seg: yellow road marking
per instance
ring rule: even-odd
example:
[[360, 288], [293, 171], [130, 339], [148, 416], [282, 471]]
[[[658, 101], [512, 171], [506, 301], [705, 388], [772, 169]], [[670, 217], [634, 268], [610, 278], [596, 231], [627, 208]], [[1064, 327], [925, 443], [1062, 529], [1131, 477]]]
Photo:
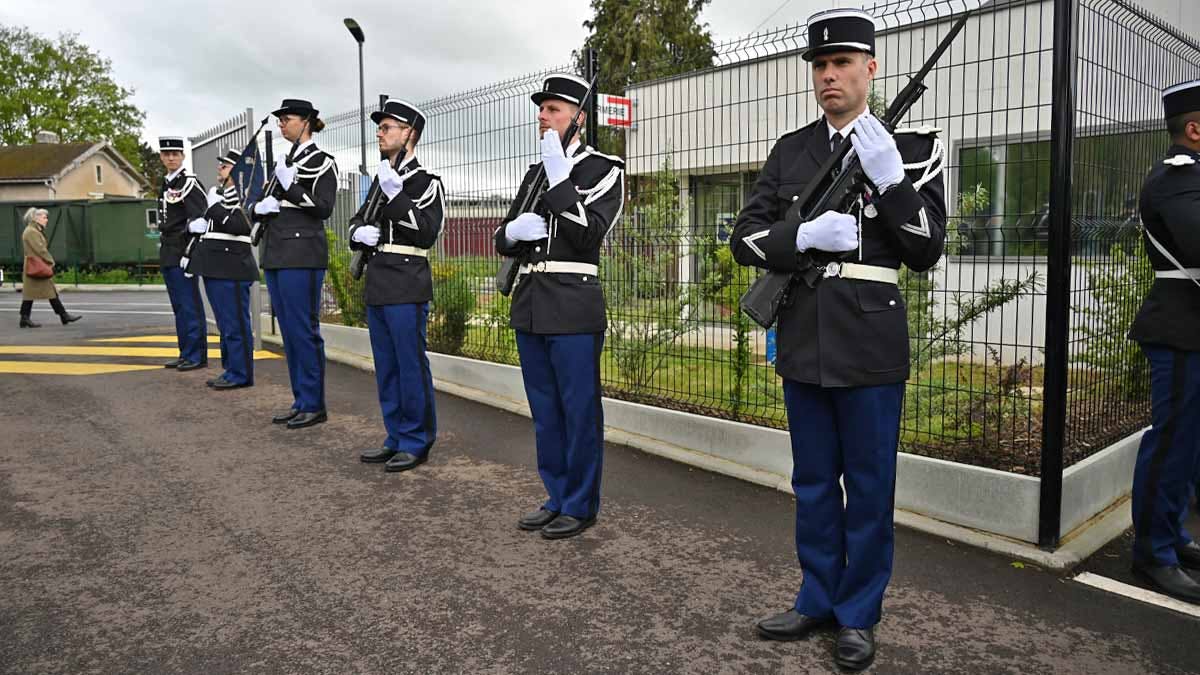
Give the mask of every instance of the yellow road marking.
[[66, 375], [95, 375], [137, 371], [163, 368], [161, 366], [122, 364], [55, 362], [0, 361], [0, 373], [13, 374]]
[[[177, 340], [176, 336], [172, 335], [149, 335], [147, 336], [136, 336], [117, 338], [91, 339], [89, 342], [107, 343], [159, 343], [176, 344]], [[219, 342], [219, 336], [215, 335], [208, 335], [208, 342]]]
[[[178, 356], [178, 350], [174, 347], [118, 347], [96, 346], [0, 346], [0, 354], [27, 355], [84, 356], [140, 357], [153, 358], [174, 358]], [[279, 359], [278, 355], [265, 350], [254, 352], [254, 359]], [[208, 358], [220, 358], [220, 349], [208, 349]]]

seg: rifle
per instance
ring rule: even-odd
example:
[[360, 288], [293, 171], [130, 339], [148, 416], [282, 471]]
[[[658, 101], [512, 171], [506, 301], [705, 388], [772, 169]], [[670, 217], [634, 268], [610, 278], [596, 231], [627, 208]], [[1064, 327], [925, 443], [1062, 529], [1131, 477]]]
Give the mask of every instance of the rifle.
[[[516, 284], [522, 262], [527, 256], [528, 245], [525, 245], [517, 256], [505, 257], [495, 277], [496, 288], [504, 296], [509, 296]], [[547, 179], [544, 164], [539, 164], [533, 180], [520, 205], [518, 213], [532, 212], [541, 196]], [[580, 119], [593, 95], [599, 73], [597, 72], [592, 78], [575, 115], [561, 137], [564, 153], [580, 127]]]
[[[302, 141], [304, 134], [307, 130], [312, 119], [312, 113], [305, 115], [304, 124], [300, 133], [285, 158], [285, 165], [290, 168], [294, 162], [294, 157]], [[268, 222], [260, 217], [260, 220], [256, 223], [257, 227], [253, 228], [252, 235], [252, 246], [259, 246], [267, 228]], [[278, 178], [273, 172], [263, 192], [264, 198], [271, 195], [278, 183]]]
[[[377, 179], [367, 197], [363, 221], [364, 225], [370, 225], [376, 222], [383, 205], [383, 191]], [[361, 278], [370, 259], [376, 252], [375, 247], [365, 247], [353, 252], [350, 263], [350, 270], [352, 278], [356, 280]], [[392, 163], [393, 171], [397, 170], [406, 155], [406, 147], [402, 147]], [[386, 159], [386, 154], [382, 154], [381, 159]]]
[[[187, 271], [190, 264], [192, 251], [202, 235], [191, 234], [181, 259], [181, 267], [186, 275], [191, 276]], [[257, 141], [257, 136], [267, 124], [269, 120], [269, 116], [263, 118], [259, 126], [252, 136], [243, 150], [241, 156], [244, 157], [248, 154], [250, 149]], [[232, 170], [230, 176], [218, 184], [218, 189], [228, 184], [232, 179]], [[238, 208], [245, 217], [245, 212], [241, 203], [241, 196], [239, 193], [239, 204]]]
[[[864, 180], [859, 159], [855, 155], [846, 160], [853, 146], [848, 138], [841, 142], [829, 158], [823, 163], [805, 189], [787, 210], [784, 220], [805, 222], [829, 210], [844, 212], [849, 209]], [[820, 272], [811, 264], [799, 273], [782, 272], [769, 270], [758, 278], [740, 299], [740, 308], [757, 324], [768, 329], [774, 324], [795, 282], [802, 279], [811, 287], [816, 281]], [[968, 10], [953, 26], [924, 64], [888, 107], [881, 121], [890, 134], [900, 122], [928, 88], [923, 81], [963, 27], [972, 12]], [[832, 177], [829, 186], [817, 199], [813, 199], [820, 185]], [[834, 176], [835, 171], [843, 166], [845, 160], [844, 170]]]

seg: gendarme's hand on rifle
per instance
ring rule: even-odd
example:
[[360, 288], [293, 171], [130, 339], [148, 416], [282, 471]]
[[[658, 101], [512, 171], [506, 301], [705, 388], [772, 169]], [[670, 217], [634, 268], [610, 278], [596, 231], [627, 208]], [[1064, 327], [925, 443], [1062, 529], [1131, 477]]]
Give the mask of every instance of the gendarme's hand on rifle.
[[197, 218], [189, 221], [187, 228], [188, 232], [194, 234], [204, 234], [207, 230], [207, 222], [202, 218]]
[[211, 207], [222, 201], [222, 197], [219, 188], [215, 185], [210, 188], [206, 194], [207, 206]]
[[352, 236], [352, 240], [363, 244], [368, 247], [375, 247], [379, 243], [381, 232], [377, 226], [371, 225], [361, 225], [355, 229]]
[[541, 146], [542, 161], [545, 169], [548, 186], [551, 188], [568, 179], [571, 171], [571, 164], [562, 146], [562, 141], [557, 131], [548, 128], [542, 137]]
[[854, 126], [854, 132], [850, 137], [854, 150], [860, 161], [863, 171], [881, 193], [903, 181], [905, 177], [902, 158], [892, 135], [876, 117], [868, 113], [858, 118]]
[[393, 169], [390, 160], [384, 159], [380, 164], [377, 174], [380, 189], [386, 194], [389, 200], [393, 199], [403, 190], [404, 179]]
[[519, 215], [506, 226], [505, 235], [510, 242], [537, 241], [548, 237], [549, 233], [547, 224], [544, 218], [534, 213], [528, 212]]
[[280, 187], [285, 191], [289, 190], [295, 178], [297, 172], [297, 168], [293, 166], [289, 167], [284, 159], [279, 159], [276, 164], [274, 173]]
[[258, 215], [268, 215], [274, 213], [279, 213], [280, 209], [280, 202], [272, 196], [266, 196], [254, 206], [254, 212]]
[[832, 211], [826, 211], [811, 221], [801, 223], [797, 231], [796, 240], [796, 250], [800, 252], [815, 250], [831, 252], [842, 252], [854, 250], [858, 245], [858, 228], [857, 219], [853, 216]]

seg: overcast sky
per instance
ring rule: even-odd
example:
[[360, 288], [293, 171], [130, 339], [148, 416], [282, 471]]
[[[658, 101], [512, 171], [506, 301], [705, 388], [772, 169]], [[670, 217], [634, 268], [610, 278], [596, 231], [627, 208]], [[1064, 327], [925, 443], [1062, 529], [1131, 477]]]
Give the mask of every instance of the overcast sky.
[[[421, 3], [356, 0], [313, 2], [302, 0], [268, 3], [222, 0], [200, 3], [171, 0], [102, 2], [84, 0], [0, 1], [0, 24], [22, 26], [51, 37], [62, 31], [79, 33], [83, 42], [111, 61], [117, 83], [135, 90], [134, 101], [147, 115], [143, 136], [153, 145], [160, 134], [192, 135], [251, 106], [261, 117], [284, 97], [310, 98], [321, 111], [332, 114], [354, 107], [358, 101], [357, 48], [341, 19], [354, 16], [366, 33], [364, 53], [368, 106], [380, 91], [419, 102], [565, 63], [586, 35], [581, 23], [591, 15], [588, 0], [540, 3], [505, 0], [437, 0]], [[811, 12], [834, 6], [857, 6], [861, 3], [842, 0], [713, 0], [702, 16], [718, 41], [739, 37], [755, 29], [802, 22]]]

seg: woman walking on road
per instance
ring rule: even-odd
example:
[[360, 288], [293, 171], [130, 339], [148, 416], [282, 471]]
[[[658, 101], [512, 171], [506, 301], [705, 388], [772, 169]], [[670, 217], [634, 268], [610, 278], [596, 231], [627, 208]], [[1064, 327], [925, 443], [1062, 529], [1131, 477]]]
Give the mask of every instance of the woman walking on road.
[[44, 229], [48, 221], [48, 210], [33, 207], [27, 210], [24, 216], [25, 229], [22, 235], [23, 254], [27, 259], [32, 257], [44, 262], [49, 266], [51, 275], [43, 278], [31, 277], [27, 265], [23, 272], [23, 284], [22, 303], [20, 309], [20, 328], [36, 328], [41, 326], [30, 319], [34, 300], [49, 300], [51, 306], [64, 325], [79, 320], [82, 316], [69, 314], [60, 301], [53, 279], [54, 260], [49, 251]]

